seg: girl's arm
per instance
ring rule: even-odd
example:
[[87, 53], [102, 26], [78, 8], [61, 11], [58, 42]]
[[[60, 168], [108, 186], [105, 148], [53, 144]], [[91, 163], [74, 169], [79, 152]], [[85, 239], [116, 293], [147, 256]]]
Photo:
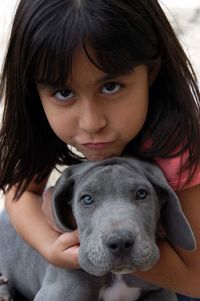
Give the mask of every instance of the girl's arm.
[[20, 200], [13, 200], [15, 190], [14, 186], [6, 195], [5, 200], [5, 206], [11, 220], [11, 222], [20, 236], [37, 251], [48, 261], [53, 264], [60, 267], [73, 268], [78, 267], [77, 252], [78, 254], [78, 235], [77, 231], [69, 233], [61, 234], [52, 229], [47, 222], [41, 210], [42, 202], [42, 193], [45, 187], [47, 181], [46, 179], [43, 183], [39, 184], [32, 183], [19, 199]]
[[193, 297], [200, 297], [200, 185], [194, 187], [184, 190], [178, 193], [178, 196], [183, 210], [193, 230], [196, 239], [197, 245], [197, 249], [192, 252], [188, 252], [174, 246], [172, 246], [165, 240], [161, 240], [159, 243], [160, 254], [160, 258], [159, 262], [155, 265], [153, 269], [147, 272], [138, 272], [133, 274], [147, 281], [169, 289], [176, 292]]

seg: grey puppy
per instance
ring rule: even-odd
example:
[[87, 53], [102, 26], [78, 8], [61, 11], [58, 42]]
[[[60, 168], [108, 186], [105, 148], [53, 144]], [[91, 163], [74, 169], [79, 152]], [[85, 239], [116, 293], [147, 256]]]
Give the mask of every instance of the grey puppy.
[[[97, 162], [87, 162], [68, 167], [62, 174], [56, 183], [53, 195], [52, 206], [55, 222], [63, 231], [69, 231], [65, 216], [65, 212], [71, 208], [79, 230], [80, 240], [79, 262], [82, 269], [76, 270], [68, 270], [55, 267], [46, 262], [41, 256], [20, 239], [11, 225], [5, 210], [0, 216], [0, 272], [9, 279], [7, 297], [16, 290], [23, 294], [28, 300], [43, 301], [130, 301], [138, 300], [143, 301], [177, 301], [175, 294], [135, 278], [130, 274], [136, 270], [145, 271], [150, 270], [159, 259], [159, 250], [156, 244], [157, 227], [161, 217], [166, 232], [167, 238], [171, 243], [187, 250], [195, 249], [195, 241], [189, 225], [181, 209], [177, 196], [170, 187], [160, 169], [154, 165], [134, 159], [121, 157], [119, 158], [112, 158]], [[8, 300], [3, 297], [0, 300]], [[3, 293], [5, 297], [5, 287]]]

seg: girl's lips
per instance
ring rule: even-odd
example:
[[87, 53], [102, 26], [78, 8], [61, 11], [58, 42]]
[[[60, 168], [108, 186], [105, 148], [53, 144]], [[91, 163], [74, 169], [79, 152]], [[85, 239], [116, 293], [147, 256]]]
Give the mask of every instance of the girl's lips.
[[113, 143], [114, 142], [100, 142], [98, 143], [89, 143], [83, 144], [84, 147], [88, 149], [94, 150], [98, 150], [103, 149], [107, 147]]

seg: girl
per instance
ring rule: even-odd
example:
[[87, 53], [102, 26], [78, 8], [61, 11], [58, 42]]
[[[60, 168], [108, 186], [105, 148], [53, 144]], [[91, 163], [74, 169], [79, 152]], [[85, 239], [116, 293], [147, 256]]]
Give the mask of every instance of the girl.
[[200, 111], [200, 96], [194, 72], [168, 21], [157, 0], [21, 0], [16, 13], [2, 75], [0, 95], [5, 97], [5, 106], [0, 137], [0, 188], [6, 192], [6, 206], [13, 224], [21, 236], [34, 248], [51, 263], [61, 267], [78, 268], [78, 236], [77, 231], [60, 235], [49, 226], [41, 210], [42, 196], [49, 175], [56, 164], [71, 164], [83, 161], [79, 154], [72, 151], [71, 146], [80, 151], [87, 160], [99, 160], [126, 153], [146, 160], [150, 160], [160, 165], [180, 199], [183, 210], [191, 225], [197, 242], [197, 249], [192, 252], [187, 252], [172, 245], [165, 239], [158, 242], [161, 255], [158, 263], [150, 272], [137, 272], [135, 275], [155, 284], [194, 298], [200, 296], [200, 229], [199, 224], [200, 202], [200, 127], [199, 123]]

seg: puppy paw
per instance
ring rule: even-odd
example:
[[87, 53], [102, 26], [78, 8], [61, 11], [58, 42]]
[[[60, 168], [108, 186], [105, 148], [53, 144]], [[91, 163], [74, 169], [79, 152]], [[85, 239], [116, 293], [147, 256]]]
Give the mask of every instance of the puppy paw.
[[7, 290], [4, 291], [0, 289], [0, 301], [14, 301], [14, 300]]
[[0, 301], [14, 301], [10, 294], [8, 286], [8, 283], [7, 285], [8, 281], [7, 278], [3, 277], [5, 276], [0, 275]]
[[2, 292], [0, 288], [0, 301], [14, 301], [14, 300], [11, 296], [7, 290], [3, 291]]
[[4, 295], [1, 296], [0, 294], [0, 301], [14, 301], [14, 299], [12, 299], [12, 297]]

